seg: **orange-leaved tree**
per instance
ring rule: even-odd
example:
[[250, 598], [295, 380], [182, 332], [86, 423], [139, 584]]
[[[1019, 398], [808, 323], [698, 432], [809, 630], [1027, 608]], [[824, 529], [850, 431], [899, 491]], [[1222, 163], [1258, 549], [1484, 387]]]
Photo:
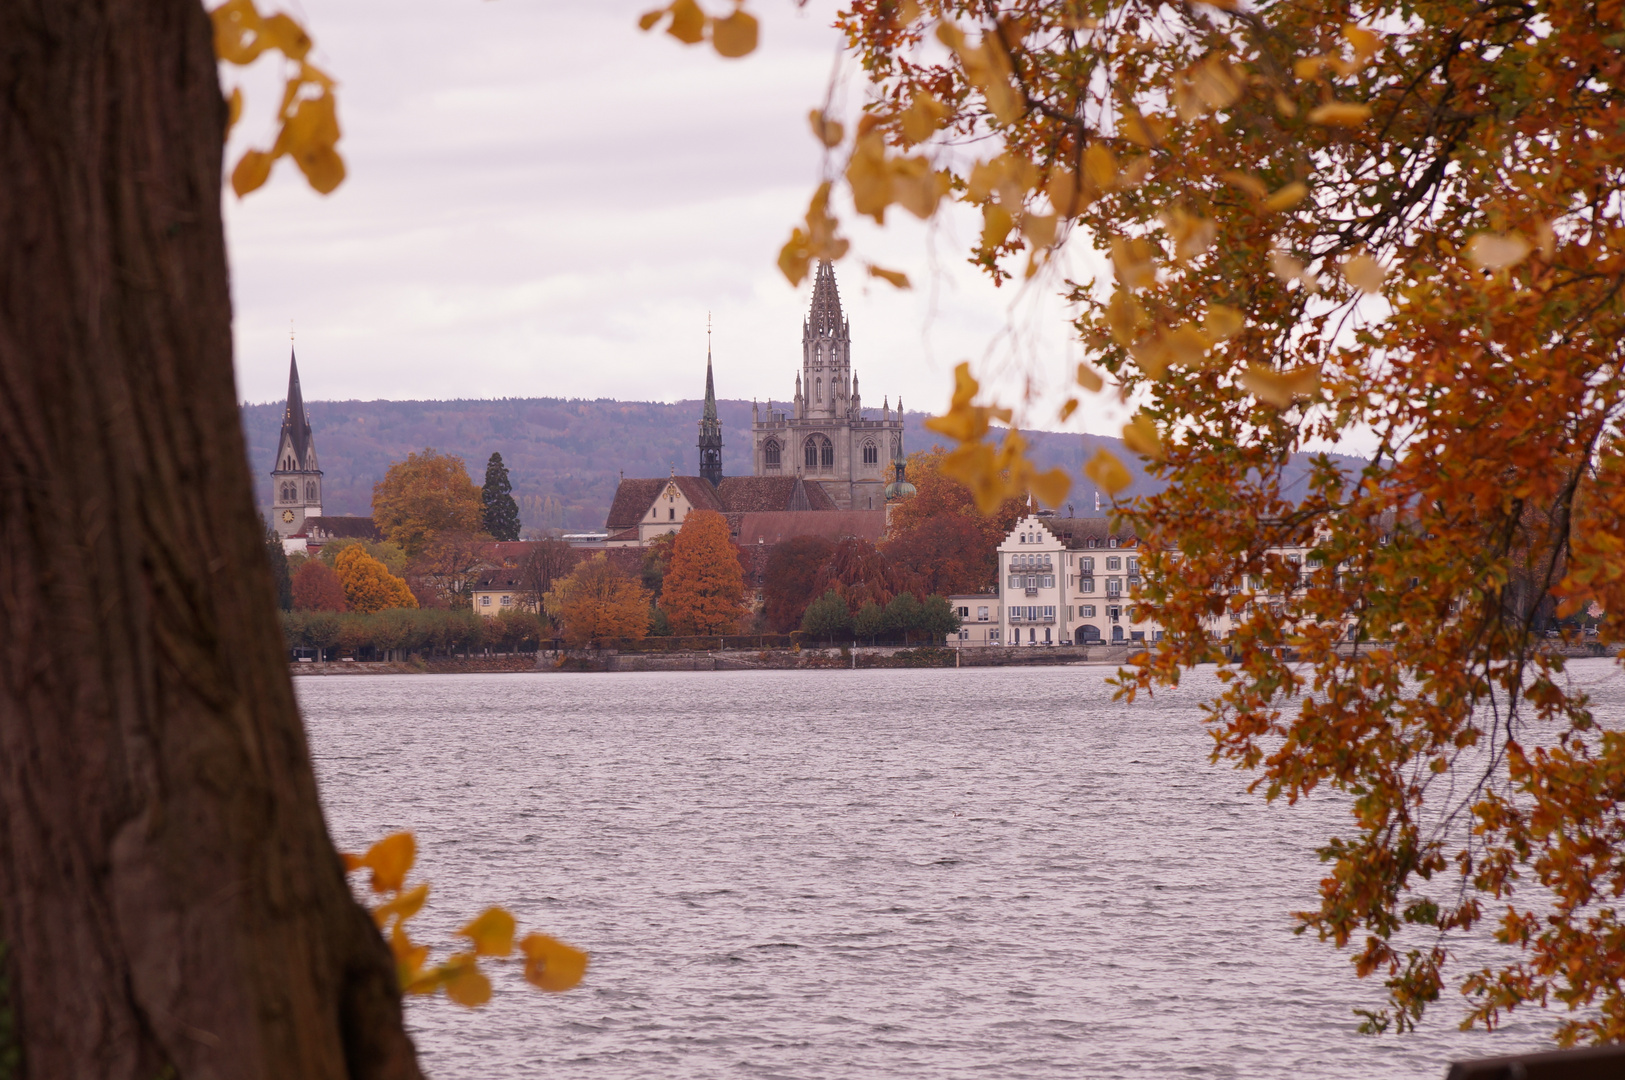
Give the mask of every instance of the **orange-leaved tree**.
[[572, 572], [556, 582], [543, 598], [544, 611], [559, 625], [562, 636], [573, 646], [600, 645], [613, 640], [640, 640], [648, 634], [650, 592], [610, 562], [605, 554], [601, 553], [579, 564]]
[[420, 453], [410, 453], [406, 460], [392, 463], [383, 480], [374, 485], [373, 500], [373, 520], [388, 540], [400, 545], [409, 556], [419, 556], [439, 534], [481, 534], [483, 518], [482, 490], [473, 483], [461, 458], [427, 449]]
[[[1473, 1021], [1493, 1028], [1513, 1008], [1554, 1002], [1575, 1010], [1556, 1028], [1560, 1041], [1625, 1039], [1625, 927], [1611, 899], [1625, 893], [1624, 735], [1602, 729], [1540, 634], [1553, 600], [1559, 617], [1596, 603], [1605, 638], [1625, 635], [1623, 416], [1625, 412], [1625, 204], [1621, 5], [1395, 0], [1167, 4], [1146, 0], [850, 0], [836, 19], [870, 84], [861, 120], [849, 130], [816, 112], [812, 131], [829, 150], [824, 177], [779, 261], [796, 283], [813, 260], [847, 253], [829, 195], [838, 181], [877, 223], [894, 206], [929, 219], [949, 196], [982, 217], [970, 257], [994, 280], [1057, 290], [1078, 305], [1077, 333], [1093, 361], [1067, 373], [1084, 392], [1111, 389], [1138, 408], [1123, 437], [1167, 488], [1116, 508], [1145, 538], [1139, 607], [1168, 631], [1121, 676], [1125, 696], [1172, 683], [1197, 662], [1218, 661], [1222, 688], [1207, 714], [1217, 758], [1256, 770], [1260, 794], [1291, 801], [1323, 785], [1350, 795], [1350, 831], [1321, 847], [1330, 869], [1303, 927], [1352, 952], [1357, 973], [1384, 977], [1391, 1001], [1366, 1016], [1366, 1029], [1410, 1028], [1445, 988], [1453, 938], [1493, 933], [1508, 951], [1460, 980]], [[1015, 433], [991, 442], [1011, 409], [985, 397], [968, 364], [959, 367], [949, 410], [930, 425], [956, 442], [942, 469], [965, 481], [985, 513], [1028, 488], [1053, 505], [1053, 479], [1033, 470]], [[1357, 472], [1319, 456], [1306, 486], [1284, 482], [1290, 456], [1357, 437], [1372, 453]], [[1102, 450], [1085, 467], [1095, 485], [1115, 495], [1130, 482], [1122, 462]], [[1055, 254], [1066, 244], [1109, 272], [1067, 282]], [[1220, 614], [1236, 626], [1226, 655], [1210, 639]], [[1309, 548], [1305, 578], [1277, 549]]]
[[348, 547], [335, 558], [334, 570], [342, 585], [348, 610], [364, 614], [368, 614], [392, 608], [416, 608], [419, 604], [404, 580], [391, 574], [385, 564], [368, 554], [360, 545]]
[[672, 546], [669, 565], [664, 575], [660, 606], [666, 614], [674, 635], [728, 634], [736, 631], [745, 613], [743, 571], [724, 516], [713, 511], [697, 510], [689, 513]]

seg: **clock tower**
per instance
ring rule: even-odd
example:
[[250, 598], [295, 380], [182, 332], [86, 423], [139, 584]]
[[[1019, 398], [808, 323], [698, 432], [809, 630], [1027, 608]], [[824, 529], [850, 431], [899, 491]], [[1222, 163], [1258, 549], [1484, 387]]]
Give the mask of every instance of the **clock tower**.
[[314, 447], [310, 422], [303, 402], [296, 359], [291, 353], [289, 386], [278, 444], [277, 458], [271, 474], [273, 482], [272, 524], [280, 536], [285, 537], [302, 532], [307, 518], [322, 517], [321, 472]]

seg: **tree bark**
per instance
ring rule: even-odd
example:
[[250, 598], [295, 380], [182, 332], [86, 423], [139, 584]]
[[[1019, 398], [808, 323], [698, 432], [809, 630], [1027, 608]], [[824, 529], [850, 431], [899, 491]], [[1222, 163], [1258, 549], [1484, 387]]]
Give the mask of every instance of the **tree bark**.
[[207, 17], [197, 0], [11, 0], [0, 6], [0, 621], [0, 940], [26, 1078], [417, 1078], [388, 949], [350, 893], [327, 831], [285, 661], [239, 423], [232, 368], [230, 299], [220, 206], [225, 117]]

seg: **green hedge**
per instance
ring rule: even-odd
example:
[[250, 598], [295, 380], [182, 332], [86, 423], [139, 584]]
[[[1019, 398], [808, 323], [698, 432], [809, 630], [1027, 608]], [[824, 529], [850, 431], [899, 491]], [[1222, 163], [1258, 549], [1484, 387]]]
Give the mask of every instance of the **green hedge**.
[[429, 657], [467, 655], [482, 651], [534, 652], [552, 637], [547, 622], [531, 612], [508, 611], [490, 619], [472, 612], [431, 609], [392, 609], [372, 614], [317, 612], [285, 612], [282, 617], [283, 637], [287, 650], [317, 650], [318, 659], [335, 659], [344, 655], [361, 659], [405, 659], [413, 653]]

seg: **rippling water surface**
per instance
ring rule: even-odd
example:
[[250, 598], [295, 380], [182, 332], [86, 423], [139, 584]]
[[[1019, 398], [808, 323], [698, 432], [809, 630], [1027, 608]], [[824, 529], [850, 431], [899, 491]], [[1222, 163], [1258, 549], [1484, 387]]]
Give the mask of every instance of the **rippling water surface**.
[[[1153, 701], [1113, 704], [1103, 668], [302, 678], [298, 681], [332, 830], [351, 849], [401, 827], [417, 831], [421, 869], [437, 890], [418, 929], [438, 942], [487, 903], [507, 903], [521, 921], [589, 949], [593, 963], [582, 989], [546, 996], [500, 970], [493, 1005], [471, 1013], [437, 999], [412, 1001], [408, 1016], [431, 1076], [648, 1079], [654, 1077], [870, 1078], [1195, 1076], [1265, 1078], [1441, 1077], [1450, 1058], [1543, 1047], [1550, 1020], [1524, 1018], [1492, 1038], [1457, 1032], [1450, 1001], [1409, 1037], [1359, 1037], [1350, 1009], [1379, 1002], [1381, 987], [1356, 981], [1343, 955], [1290, 932], [1290, 911], [1314, 905], [1317, 840], [1346, 827], [1340, 804], [1329, 797], [1288, 809], [1244, 794], [1242, 775], [1209, 764], [1197, 707], [1218, 685], [1203, 671]], [[1606, 717], [1625, 716], [1625, 681], [1606, 660], [1574, 663], [1572, 677], [1593, 687]]]

